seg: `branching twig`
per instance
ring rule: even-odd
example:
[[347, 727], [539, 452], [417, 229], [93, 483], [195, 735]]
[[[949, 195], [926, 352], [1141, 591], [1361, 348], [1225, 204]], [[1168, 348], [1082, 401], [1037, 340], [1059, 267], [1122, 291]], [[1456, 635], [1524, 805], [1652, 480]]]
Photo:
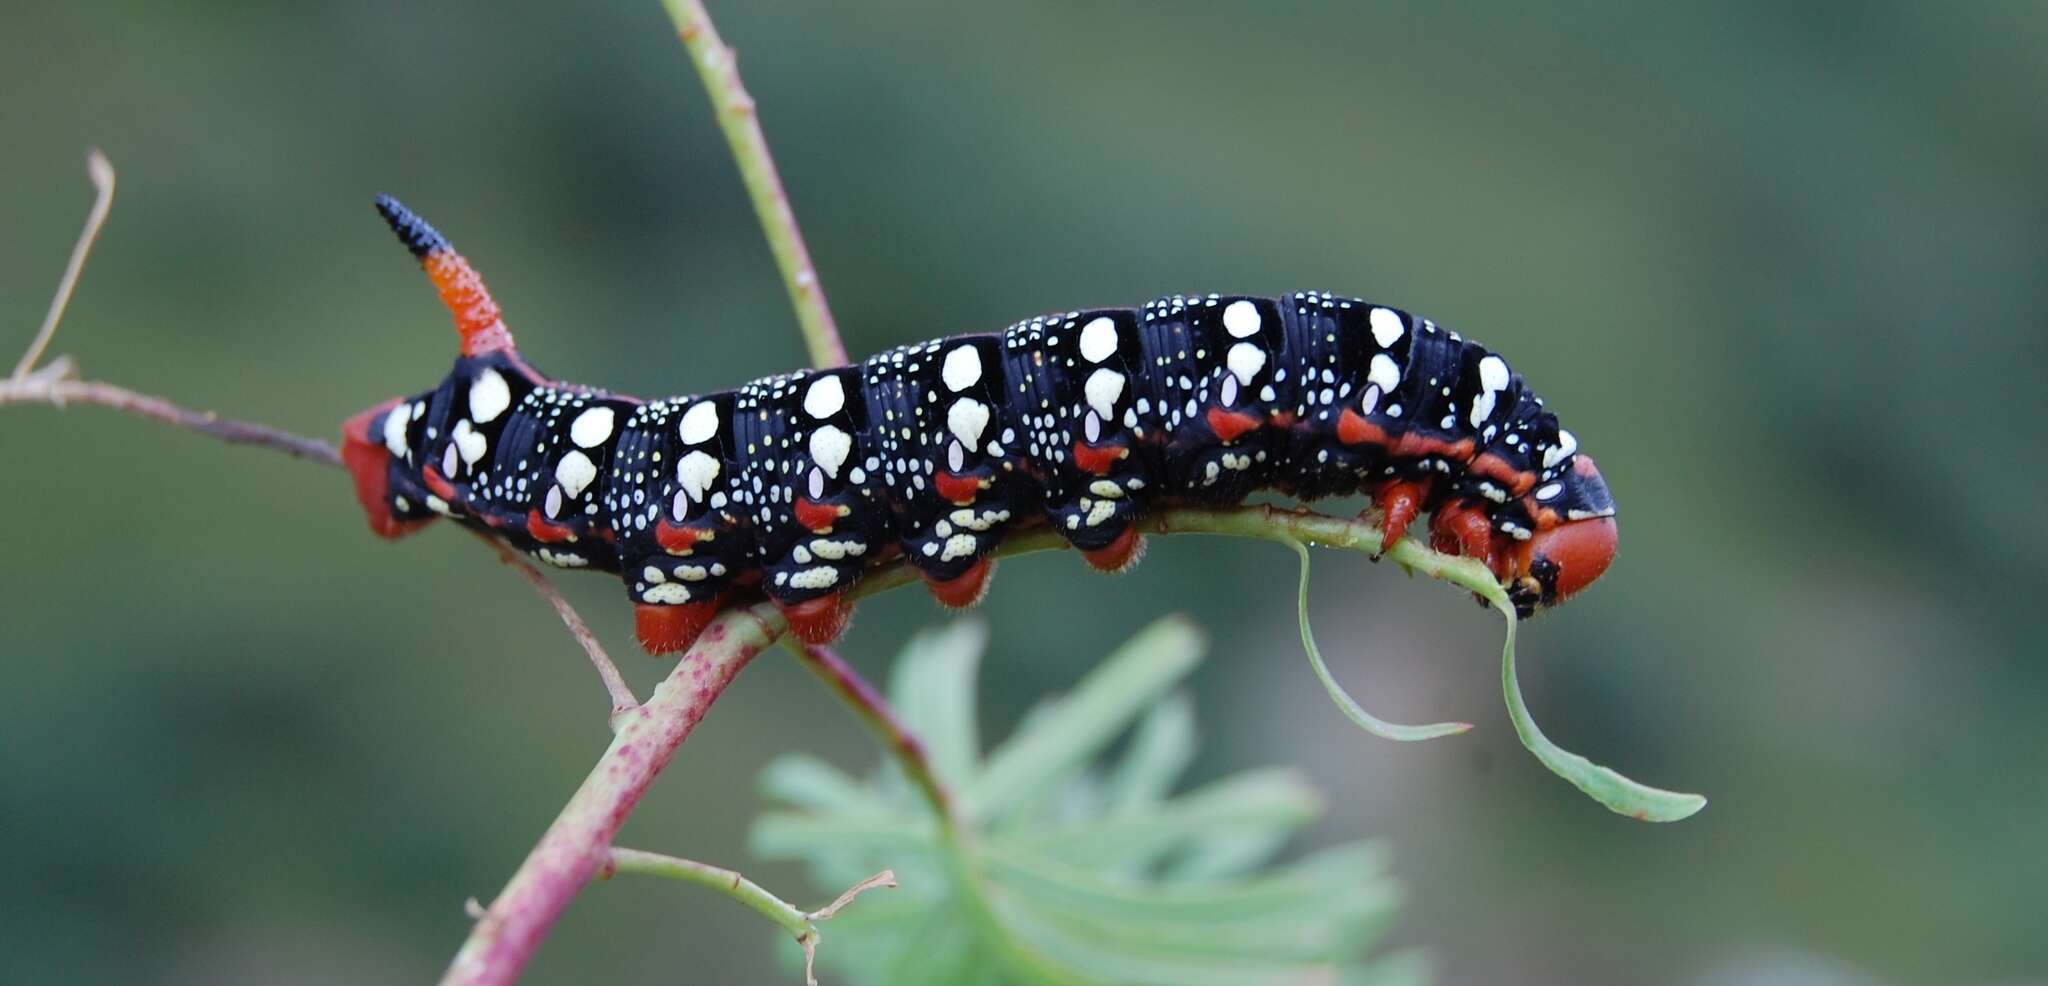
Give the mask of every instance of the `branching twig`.
[[951, 793], [933, 769], [924, 743], [902, 719], [879, 691], [862, 677], [830, 647], [807, 644], [786, 636], [783, 643], [801, 658], [805, 668], [827, 685], [847, 704], [898, 762], [900, 767], [924, 795], [942, 824], [952, 824], [954, 804]]
[[17, 380], [29, 374], [39, 361], [64, 314], [86, 261], [111, 208], [116, 182], [115, 171], [102, 152], [95, 148], [89, 150], [87, 158], [88, 174], [96, 190], [96, 199], [75, 245], [43, 323], [11, 376]]
[[621, 718], [639, 705], [638, 700], [599, 641], [573, 607], [538, 569], [506, 544], [479, 531], [471, 530], [473, 534], [493, 550], [504, 564], [518, 572], [554, 609], [571, 634], [583, 648], [600, 677], [612, 701], [610, 719], [615, 733], [621, 724]]
[[[106, 382], [59, 379], [47, 372], [30, 372], [24, 376], [0, 381], [0, 405], [37, 403], [63, 407], [69, 404], [94, 404], [133, 414], [181, 428], [204, 433], [230, 443], [255, 445], [279, 451], [291, 456], [340, 467], [340, 454], [328, 443], [259, 424], [221, 416], [214, 412], [189, 409], [160, 398]], [[45, 371], [59, 365], [54, 362]]]
[[612, 839], [645, 792], [736, 674], [781, 631], [761, 618], [760, 610], [774, 611], [764, 604], [752, 610], [730, 610], [713, 621], [644, 704], [624, 716], [612, 743], [544, 835], [474, 928], [441, 980], [444, 986], [504, 986], [515, 981], [567, 904], [606, 862]]
[[813, 365], [824, 367], [846, 364], [847, 354], [757, 117], [755, 104], [741, 83], [734, 51], [723, 43], [700, 0], [662, 0], [714, 104], [717, 120], [729, 144], [797, 314]]
[[648, 874], [681, 880], [718, 891], [749, 907], [789, 933], [804, 950], [806, 986], [817, 986], [814, 969], [817, 948], [822, 936], [816, 924], [830, 918], [865, 891], [879, 887], [898, 887], [893, 871], [885, 870], [845, 890], [835, 901], [816, 911], [804, 912], [776, 896], [738, 872], [687, 859], [633, 849], [613, 847], [602, 875], [607, 877], [619, 872]]

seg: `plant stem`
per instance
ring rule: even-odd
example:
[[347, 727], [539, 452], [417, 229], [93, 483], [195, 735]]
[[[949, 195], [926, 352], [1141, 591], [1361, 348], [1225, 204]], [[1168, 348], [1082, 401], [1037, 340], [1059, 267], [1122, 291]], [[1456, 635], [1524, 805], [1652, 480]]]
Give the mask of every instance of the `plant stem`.
[[611, 840], [650, 785], [736, 674], [782, 630], [772, 607], [763, 605], [747, 610], [728, 611], [713, 621], [646, 703], [626, 715], [608, 749], [473, 930], [441, 980], [444, 986], [500, 986], [514, 982], [570, 900], [606, 863]]
[[266, 447], [295, 457], [340, 467], [339, 453], [327, 443], [263, 425], [220, 416], [213, 412], [187, 409], [165, 399], [140, 393], [111, 383], [66, 379], [50, 373], [33, 373], [0, 381], [0, 405], [39, 403], [60, 407], [73, 403], [105, 406], [181, 428], [207, 434], [230, 443]]
[[792, 208], [758, 120], [755, 104], [744, 88], [736, 66], [736, 53], [721, 40], [701, 0], [662, 0], [713, 104], [718, 122], [728, 142], [796, 312], [813, 365], [823, 367], [845, 365], [847, 354], [793, 212]]
[[600, 677], [612, 702], [610, 721], [615, 732], [621, 725], [621, 718], [638, 706], [638, 700], [601, 644], [575, 609], [534, 565], [504, 543], [472, 528], [470, 532], [495, 552], [504, 564], [519, 573], [552, 608], [584, 650]]
[[96, 198], [70, 256], [66, 268], [41, 327], [15, 368], [12, 377], [17, 380], [26, 376], [36, 366], [62, 319], [92, 248], [110, 212], [116, 184], [116, 176], [111, 164], [101, 151], [94, 147], [87, 154], [88, 175], [96, 189]]
[[614, 847], [601, 874], [607, 878], [619, 872], [659, 876], [699, 885], [726, 895], [755, 911], [789, 933], [804, 950], [806, 959], [805, 975], [808, 986], [817, 986], [814, 970], [816, 950], [822, 937], [816, 923], [830, 918], [861, 893], [874, 888], [899, 886], [892, 870], [885, 870], [851, 887], [832, 903], [814, 912], [801, 911], [735, 871], [691, 860], [645, 851]]
[[925, 744], [907, 725], [877, 689], [863, 678], [831, 648], [803, 643], [793, 638], [784, 638], [785, 645], [799, 656], [807, 670], [833, 690], [869, 729], [923, 794], [944, 827], [954, 827], [954, 804], [950, 791], [938, 777], [927, 754]]

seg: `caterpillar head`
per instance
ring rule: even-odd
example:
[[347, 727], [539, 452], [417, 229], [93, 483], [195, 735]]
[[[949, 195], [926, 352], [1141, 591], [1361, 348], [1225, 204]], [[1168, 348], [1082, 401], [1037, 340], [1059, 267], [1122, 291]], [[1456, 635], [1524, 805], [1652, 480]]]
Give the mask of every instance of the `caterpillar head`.
[[1580, 453], [1569, 470], [1559, 481], [1565, 486], [1555, 505], [1565, 520], [1535, 534], [1521, 546], [1515, 570], [1519, 574], [1506, 586], [1519, 611], [1525, 616], [1558, 605], [1589, 586], [1607, 570], [1617, 551], [1618, 533], [1612, 497], [1592, 458]]

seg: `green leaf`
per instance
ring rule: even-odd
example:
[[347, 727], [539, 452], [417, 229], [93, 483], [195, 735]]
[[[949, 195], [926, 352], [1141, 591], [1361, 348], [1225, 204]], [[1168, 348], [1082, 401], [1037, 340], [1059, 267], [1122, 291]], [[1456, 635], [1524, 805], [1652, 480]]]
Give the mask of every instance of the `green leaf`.
[[792, 753], [778, 756], [765, 767], [758, 779], [758, 787], [767, 796], [799, 806], [822, 811], [881, 813], [887, 808], [873, 793], [838, 768], [809, 755]]
[[928, 629], [914, 637], [894, 666], [889, 689], [890, 701], [907, 726], [924, 741], [926, 752], [939, 779], [952, 786], [968, 781], [981, 754], [974, 680], [989, 636], [986, 626], [980, 619], [960, 619], [942, 628]]
[[1182, 845], [1218, 827], [1292, 832], [1314, 820], [1322, 810], [1323, 800], [1298, 772], [1290, 768], [1265, 768], [1229, 777], [1146, 811], [1100, 817], [1081, 822], [1045, 826], [1026, 832], [1004, 834], [1003, 841], [1086, 865], [1105, 865], [1120, 855], [1154, 853]]
[[[858, 784], [838, 769], [808, 758], [782, 758], [763, 775], [763, 789], [798, 808], [757, 818], [750, 839], [759, 854], [804, 860], [821, 886], [843, 885], [886, 866], [897, 873], [900, 889], [833, 919], [820, 961], [852, 982], [882, 986], [972, 983], [996, 986], [1213, 986], [1241, 983], [1411, 985], [1415, 980], [1388, 979], [1360, 960], [1385, 933], [1402, 897], [1377, 846], [1352, 843], [1278, 866], [1260, 865], [1318, 816], [1324, 800], [1296, 770], [1272, 768], [1235, 774], [1174, 797], [1170, 788], [1194, 756], [1194, 710], [1185, 696], [1171, 694], [1200, 657], [1200, 637], [1183, 621], [1169, 618], [1140, 633], [1060, 700], [1043, 703], [983, 764], [971, 755], [952, 767], [971, 779], [979, 813], [935, 816], [919, 793], [887, 769]], [[971, 751], [974, 723], [944, 705], [972, 705], [970, 678], [983, 635], [971, 631], [921, 636], [891, 682], [920, 728], [950, 733], [949, 743]], [[1112, 769], [1099, 763], [1104, 751], [1128, 730], [1133, 736]]]
[[1344, 690], [1331, 673], [1314, 639], [1308, 616], [1308, 591], [1311, 562], [1307, 544], [1292, 540], [1291, 545], [1301, 559], [1298, 592], [1298, 620], [1302, 643], [1314, 670], [1330, 697], [1347, 717], [1371, 734], [1386, 739], [1408, 742], [1425, 740], [1466, 732], [1472, 728], [1472, 724], [1460, 722], [1444, 722], [1422, 725], [1403, 725], [1383, 720], [1367, 712]]
[[1201, 634], [1184, 617], [1170, 616], [1153, 623], [1094, 669], [1072, 693], [1031, 720], [1020, 732], [992, 752], [986, 767], [967, 790], [965, 800], [970, 817], [989, 818], [1034, 798], [1081, 769], [1127, 726], [1130, 720], [1178, 683], [1199, 661], [1204, 645]]
[[1642, 821], [1665, 822], [1682, 820], [1700, 811], [1707, 802], [1702, 795], [1664, 790], [1636, 782], [1615, 771], [1559, 747], [1546, 737], [1531, 717], [1521, 693], [1515, 667], [1517, 617], [1511, 605], [1497, 604], [1508, 621], [1502, 660], [1502, 683], [1511, 719], [1520, 740], [1546, 767], [1613, 811]]
[[1115, 813], [1154, 804], [1162, 800], [1194, 759], [1196, 742], [1193, 702], [1184, 694], [1175, 693], [1155, 706], [1140, 723], [1114, 773], [1107, 783], [1108, 811]]

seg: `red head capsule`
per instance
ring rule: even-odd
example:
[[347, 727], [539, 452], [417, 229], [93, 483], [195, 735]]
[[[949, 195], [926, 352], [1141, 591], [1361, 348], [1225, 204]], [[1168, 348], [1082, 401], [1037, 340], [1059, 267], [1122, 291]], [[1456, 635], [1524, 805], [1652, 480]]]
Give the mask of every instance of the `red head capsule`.
[[[1550, 529], [1537, 532], [1526, 544], [1522, 557], [1523, 586], [1538, 598], [1542, 607], [1556, 606], [1590, 585], [1606, 571], [1617, 552], [1618, 528], [1610, 509], [1608, 514], [1569, 520]], [[1572, 464], [1572, 484], [1598, 493], [1598, 502], [1609, 502], [1605, 483], [1591, 457], [1580, 453]]]

